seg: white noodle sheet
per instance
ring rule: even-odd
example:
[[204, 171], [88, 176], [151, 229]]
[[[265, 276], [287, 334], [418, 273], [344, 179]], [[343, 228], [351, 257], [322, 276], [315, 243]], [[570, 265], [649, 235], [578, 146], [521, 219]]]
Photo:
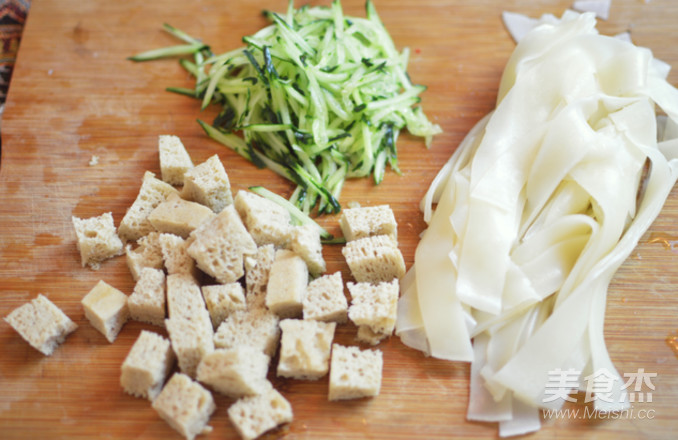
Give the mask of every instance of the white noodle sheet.
[[[472, 362], [468, 419], [498, 422], [501, 436], [519, 435], [539, 429], [539, 408], [560, 408], [565, 399], [547, 399], [546, 387], [551, 372], [570, 370], [583, 372], [569, 391], [581, 389], [584, 375], [604, 369], [614, 380], [609, 398], [594, 400], [597, 411], [618, 411], [628, 407], [622, 379], [609, 358], [603, 335], [607, 288], [613, 276], [657, 216], [678, 176], [678, 91], [666, 81], [669, 66], [653, 58], [651, 51], [623, 40], [598, 34], [594, 14], [568, 11], [560, 18], [543, 17], [521, 38], [502, 75], [496, 108], [473, 128], [432, 183], [420, 206], [428, 225], [415, 252], [415, 261], [402, 284], [396, 331], [404, 343], [438, 359]], [[658, 108], [666, 115], [657, 123]]]

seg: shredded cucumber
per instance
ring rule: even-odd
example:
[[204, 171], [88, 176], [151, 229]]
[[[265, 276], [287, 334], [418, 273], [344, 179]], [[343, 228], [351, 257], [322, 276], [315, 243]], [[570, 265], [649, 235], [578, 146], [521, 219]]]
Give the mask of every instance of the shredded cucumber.
[[165, 29], [185, 44], [146, 52], [130, 58], [136, 61], [192, 53], [193, 61], [182, 59], [181, 64], [196, 80], [194, 89], [172, 88], [167, 90], [200, 99], [204, 108], [211, 104], [221, 105], [222, 110], [211, 124], [198, 120], [207, 135], [261, 167], [265, 166], [298, 185], [289, 200], [304, 213], [337, 213], [340, 209], [339, 198], [345, 179], [372, 176], [376, 185], [383, 180], [387, 166], [399, 174], [396, 143], [400, 130], [406, 128], [411, 134], [424, 138], [428, 148], [433, 136], [441, 132], [440, 126], [430, 122], [419, 105], [424, 86], [412, 84], [407, 74], [408, 50], [399, 53], [370, 0], [366, 1], [366, 18], [344, 16], [340, 0], [335, 0], [330, 7], [295, 7], [291, 0], [285, 13], [263, 12], [272, 24], [243, 39], [246, 46], [223, 54], [213, 55], [206, 44], [171, 26], [165, 24]]

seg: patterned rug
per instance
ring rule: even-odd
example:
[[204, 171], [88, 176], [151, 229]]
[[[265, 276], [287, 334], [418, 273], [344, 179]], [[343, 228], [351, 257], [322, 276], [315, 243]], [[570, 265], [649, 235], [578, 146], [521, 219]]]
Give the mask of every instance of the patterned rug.
[[30, 0], [0, 0], [0, 39], [2, 42], [2, 50], [0, 54], [0, 102], [4, 103], [6, 96], [15, 60], [19, 45], [24, 24], [30, 4]]
[[30, 0], [0, 0], [0, 40], [1, 44], [0, 59], [0, 118], [1, 118], [16, 56], [18, 50], [23, 28], [30, 5]]

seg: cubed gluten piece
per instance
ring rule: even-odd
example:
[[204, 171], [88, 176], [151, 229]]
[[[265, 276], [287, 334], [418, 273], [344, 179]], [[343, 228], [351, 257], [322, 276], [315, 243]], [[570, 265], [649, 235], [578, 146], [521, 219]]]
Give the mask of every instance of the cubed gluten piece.
[[267, 285], [266, 306], [272, 311], [282, 318], [289, 318], [301, 316], [303, 311], [303, 300], [305, 295], [308, 282], [308, 270], [306, 264], [303, 259], [293, 252], [288, 250], [277, 250], [276, 256], [269, 273], [269, 279]]
[[324, 273], [326, 269], [326, 263], [323, 257], [321, 239], [319, 229], [313, 225], [303, 225], [301, 226], [295, 226], [290, 228], [288, 243], [287, 248], [298, 254], [306, 263], [309, 271], [313, 276], [318, 276]]
[[166, 422], [188, 440], [193, 440], [197, 435], [210, 432], [212, 428], [208, 425], [209, 420], [216, 408], [212, 395], [207, 389], [183, 373], [175, 373], [163, 388], [161, 392], [151, 405]]
[[229, 315], [220, 325], [214, 335], [214, 344], [216, 348], [234, 348], [240, 346], [251, 346], [263, 352], [271, 358], [275, 355], [280, 337], [279, 318], [275, 314], [264, 308], [258, 308], [250, 310], [239, 310]]
[[240, 346], [228, 349], [217, 349], [203, 358], [198, 366], [197, 375], [197, 380], [209, 386], [216, 391], [232, 398], [238, 398], [253, 395], [262, 394], [272, 386], [267, 379], [267, 375], [270, 358], [261, 351], [249, 346]]
[[277, 369], [277, 376], [311, 380], [318, 379], [326, 374], [329, 367], [328, 363], [336, 326], [334, 322], [328, 323], [310, 320], [290, 319], [280, 321], [280, 327], [282, 332], [280, 348], [280, 354]]
[[178, 136], [170, 135], [159, 135], [158, 140], [159, 160], [162, 180], [171, 185], [182, 185], [184, 180], [184, 173], [193, 167], [193, 163], [188, 153], [181, 140]]
[[219, 213], [227, 206], [233, 204], [233, 199], [229, 179], [221, 161], [217, 155], [213, 155], [204, 162], [187, 171], [184, 175], [184, 185], [182, 191], [183, 198], [196, 202], [208, 207], [215, 213]]
[[237, 281], [244, 275], [244, 257], [256, 254], [257, 246], [248, 232], [233, 205], [229, 205], [216, 216], [210, 220], [203, 223], [191, 233], [192, 242], [188, 248], [188, 253], [196, 262], [199, 269], [215, 278], [220, 283], [225, 284]]
[[156, 269], [163, 269], [164, 264], [163, 259], [162, 252], [159, 240], [159, 233], [155, 231], [145, 236], [138, 239], [136, 248], [133, 248], [131, 244], [127, 244], [125, 248], [126, 258], [127, 265], [134, 280], [138, 280], [142, 269], [146, 267]]
[[255, 256], [245, 258], [245, 263], [246, 299], [248, 308], [258, 308], [265, 307], [265, 302], [267, 286], [271, 267], [275, 258], [275, 247], [271, 244], [258, 247]]
[[130, 318], [135, 321], [147, 323], [163, 327], [166, 316], [165, 275], [161, 269], [143, 268], [135, 285], [132, 294], [128, 297], [127, 302], [130, 314]]
[[177, 194], [171, 194], [165, 201], [161, 203], [150, 213], [148, 218], [153, 227], [159, 232], [173, 234], [185, 238], [203, 222], [211, 218], [215, 215], [210, 208], [195, 202], [184, 200]]
[[204, 356], [210, 353], [214, 350], [214, 334], [211, 328], [207, 328], [202, 323], [181, 318], [170, 318], [165, 320], [165, 326], [168, 332], [172, 348], [176, 356], [180, 371], [192, 377], [196, 377], [198, 365]]
[[370, 328], [373, 334], [364, 330], [358, 337], [365, 342], [374, 343], [374, 339], [377, 335], [390, 336], [395, 326], [397, 311], [397, 304], [399, 292], [399, 281], [395, 278], [392, 282], [370, 283], [346, 283], [351, 296], [351, 304], [348, 310], [349, 319], [358, 326], [366, 326]]
[[380, 205], [376, 206], [347, 208], [343, 209], [339, 222], [343, 234], [346, 241], [352, 241], [358, 239], [376, 235], [387, 235], [397, 241], [397, 225], [394, 214], [389, 205]]
[[303, 318], [327, 322], [345, 323], [347, 320], [348, 304], [344, 292], [344, 286], [341, 272], [338, 271], [333, 274], [324, 275], [309, 282], [303, 302]]
[[390, 236], [384, 235], [378, 235], [359, 239], [348, 242], [342, 249], [342, 253], [356, 282], [369, 282], [376, 283], [386, 281], [390, 281], [396, 278], [401, 279], [405, 274], [405, 265], [403, 256], [396, 243]]
[[166, 276], [167, 302], [167, 312], [169, 319], [185, 319], [212, 329], [210, 317], [200, 286], [194, 278], [188, 274], [171, 274]]
[[175, 358], [169, 340], [156, 333], [145, 330], [142, 330], [122, 364], [120, 382], [124, 391], [131, 395], [153, 401], [158, 396], [173, 365]]
[[26, 341], [34, 348], [49, 357], [59, 345], [63, 343], [68, 335], [77, 329], [77, 325], [44, 295], [39, 294], [36, 298], [13, 310], [4, 320]]
[[199, 286], [192, 276], [185, 274], [173, 274], [167, 276], [167, 306], [169, 319], [164, 320], [173, 349], [177, 357], [180, 370], [191, 377], [195, 377], [199, 363], [204, 356], [214, 350], [214, 333], [209, 314], [207, 309]]
[[290, 404], [275, 388], [270, 388], [265, 393], [254, 396], [245, 397], [238, 400], [228, 408], [228, 412], [229, 418], [243, 440], [252, 440], [273, 429], [283, 424], [291, 422], [293, 418], [293, 412]]
[[198, 270], [194, 259], [188, 253], [189, 242], [181, 237], [177, 235], [167, 233], [159, 234], [159, 242], [164, 265], [168, 274], [187, 274], [197, 278]]
[[269, 244], [273, 244], [277, 247], [283, 247], [286, 243], [289, 237], [289, 232], [291, 227], [290, 220], [291, 220], [289, 212], [278, 204], [256, 194], [248, 191], [241, 190], [235, 195], [234, 204], [247, 229], [258, 246]]
[[123, 242], [135, 241], [155, 230], [148, 218], [149, 214], [161, 203], [165, 201], [170, 194], [176, 194], [177, 190], [172, 186], [155, 177], [154, 172], [146, 171], [144, 175], [141, 187], [135, 200], [127, 211], [118, 228], [118, 234]]
[[93, 269], [97, 270], [102, 262], [106, 260], [123, 254], [123, 244], [116, 232], [112, 214], [108, 212], [95, 217], [84, 219], [72, 216], [72, 220], [77, 238], [76, 244], [80, 254], [82, 267], [88, 266]]
[[389, 337], [391, 335], [385, 333], [375, 332], [370, 326], [366, 325], [359, 325], [356, 335], [356, 340], [362, 343], [374, 346], [379, 344], [383, 340]]
[[103, 334], [110, 343], [113, 343], [122, 328], [129, 318], [129, 309], [127, 303], [127, 295], [103, 281], [104, 280], [100, 280], [81, 301], [84, 309], [85, 315], [93, 327]]
[[333, 344], [330, 365], [329, 390], [328, 399], [332, 401], [377, 396], [380, 392], [382, 376], [383, 360], [382, 351], [375, 349], [362, 350], [354, 346], [344, 346], [337, 344]]
[[208, 285], [202, 286], [202, 293], [209, 312], [213, 327], [216, 329], [229, 315], [237, 310], [245, 310], [247, 306], [243, 287], [239, 282], [226, 284]]

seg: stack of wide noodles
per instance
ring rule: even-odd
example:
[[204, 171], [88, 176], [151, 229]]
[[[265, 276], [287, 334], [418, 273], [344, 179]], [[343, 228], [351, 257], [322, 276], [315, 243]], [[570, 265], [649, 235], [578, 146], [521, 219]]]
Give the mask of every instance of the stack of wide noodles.
[[403, 281], [396, 332], [404, 343], [437, 358], [472, 362], [468, 419], [498, 422], [501, 436], [516, 435], [540, 429], [539, 408], [560, 408], [565, 400], [546, 385], [556, 377], [568, 379], [565, 392], [591, 387], [593, 377], [607, 379], [594, 401], [596, 411], [618, 411], [629, 407], [624, 382], [608, 357], [603, 331], [607, 289], [611, 279], [658, 214], [678, 175], [678, 91], [666, 82], [669, 66], [653, 58], [651, 51], [621, 40], [598, 34], [593, 14], [566, 13], [559, 19], [546, 20], [520, 40], [503, 73], [496, 108], [476, 125], [435, 179], [421, 204], [428, 226], [418, 246], [414, 264]]

